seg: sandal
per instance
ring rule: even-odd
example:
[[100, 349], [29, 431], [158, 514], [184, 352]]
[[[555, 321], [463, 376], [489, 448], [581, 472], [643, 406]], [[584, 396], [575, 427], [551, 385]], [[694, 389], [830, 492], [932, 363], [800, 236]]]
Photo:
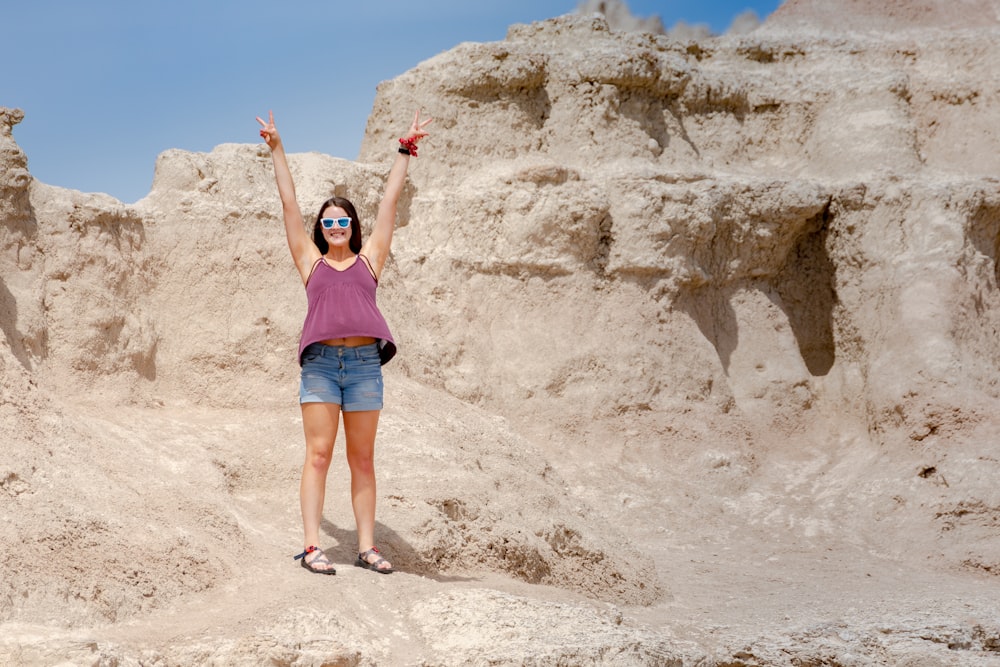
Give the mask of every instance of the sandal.
[[[309, 571], [314, 573], [332, 575], [336, 574], [336, 570], [331, 562], [320, 548], [313, 546], [309, 546], [300, 554], [294, 556], [294, 560], [301, 560], [301, 566]], [[311, 561], [307, 561], [307, 555], [317, 551], [319, 555], [315, 556]], [[317, 568], [312, 566], [317, 563], [321, 565], [330, 566], [325, 568]]]
[[[378, 567], [383, 563], [388, 563], [381, 555], [379, 551], [375, 546], [367, 551], [359, 554], [355, 566], [375, 571], [381, 573], [388, 574], [394, 571], [392, 567]], [[378, 556], [377, 560], [370, 562], [366, 559], [372, 555]]]

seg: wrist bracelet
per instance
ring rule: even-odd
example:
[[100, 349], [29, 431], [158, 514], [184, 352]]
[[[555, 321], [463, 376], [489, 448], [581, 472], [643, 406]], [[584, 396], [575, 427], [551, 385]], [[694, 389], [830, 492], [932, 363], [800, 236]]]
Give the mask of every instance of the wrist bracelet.
[[399, 154], [409, 155], [407, 156], [412, 155], [411, 151], [409, 149], [402, 147], [401, 146], [398, 150]]
[[417, 157], [417, 146], [413, 136], [408, 138], [399, 138], [399, 143], [401, 144], [400, 153], [404, 150], [414, 157]]

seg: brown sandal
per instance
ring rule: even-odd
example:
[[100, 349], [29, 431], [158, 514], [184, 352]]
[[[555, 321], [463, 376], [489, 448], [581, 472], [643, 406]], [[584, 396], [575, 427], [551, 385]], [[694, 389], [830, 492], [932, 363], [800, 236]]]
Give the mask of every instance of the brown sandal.
[[[379, 567], [380, 564], [388, 562], [380, 555], [379, 551], [375, 546], [367, 551], [359, 554], [355, 566], [375, 571], [381, 573], [388, 574], [394, 571], [392, 567]], [[373, 562], [368, 562], [367, 559], [372, 554], [379, 556], [377, 560]]]
[[[301, 553], [293, 557], [297, 560], [301, 559], [301, 566], [309, 571], [314, 573], [332, 575], [336, 574], [336, 570], [332, 563], [321, 549], [315, 546], [309, 546]], [[307, 555], [317, 551], [319, 555], [307, 562]], [[330, 566], [326, 568], [317, 568], [312, 566], [317, 563]]]

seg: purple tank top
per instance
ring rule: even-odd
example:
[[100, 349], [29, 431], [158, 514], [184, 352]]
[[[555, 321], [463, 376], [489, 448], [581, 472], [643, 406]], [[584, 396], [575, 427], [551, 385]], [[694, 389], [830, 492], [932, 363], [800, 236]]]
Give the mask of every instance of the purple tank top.
[[360, 336], [377, 338], [382, 365], [387, 363], [396, 352], [396, 347], [386, 322], [376, 304], [376, 294], [377, 282], [363, 257], [359, 254], [354, 263], [342, 271], [335, 269], [322, 258], [317, 261], [307, 282], [306, 289], [308, 308], [301, 335], [298, 357], [301, 366], [303, 352], [310, 344], [324, 340]]

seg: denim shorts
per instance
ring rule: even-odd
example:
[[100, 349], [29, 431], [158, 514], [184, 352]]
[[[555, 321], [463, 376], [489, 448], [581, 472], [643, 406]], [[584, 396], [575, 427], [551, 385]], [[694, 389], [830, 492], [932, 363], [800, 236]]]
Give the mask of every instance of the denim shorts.
[[333, 346], [316, 343], [310, 345], [303, 351], [300, 388], [300, 403], [334, 403], [340, 405], [344, 412], [379, 410], [383, 408], [383, 380], [377, 343], [355, 347]]

